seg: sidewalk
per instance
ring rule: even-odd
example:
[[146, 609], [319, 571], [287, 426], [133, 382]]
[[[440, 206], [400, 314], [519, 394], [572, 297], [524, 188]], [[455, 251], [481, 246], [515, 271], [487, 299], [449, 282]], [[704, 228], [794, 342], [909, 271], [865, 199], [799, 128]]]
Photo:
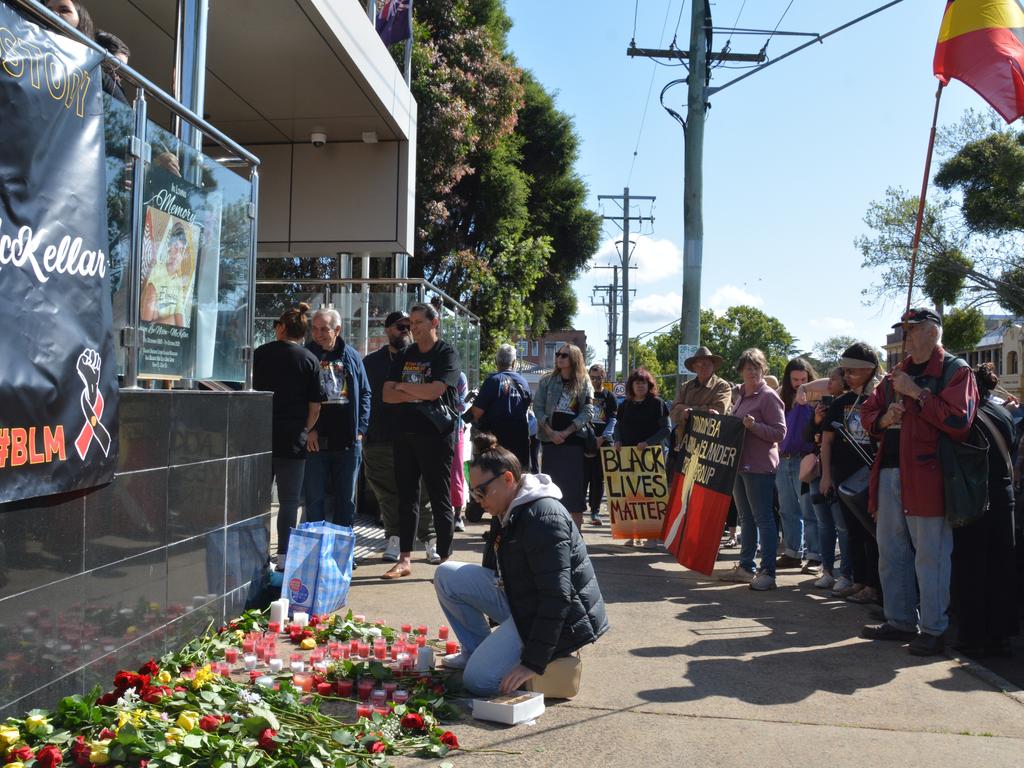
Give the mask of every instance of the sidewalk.
[[[506, 728], [468, 719], [455, 729], [465, 748], [505, 750], [519, 754], [456, 753], [445, 759], [454, 765], [489, 766], [722, 766], [777, 765], [810, 766], [1019, 766], [1024, 754], [1024, 694], [1006, 694], [949, 658], [916, 659], [900, 645], [859, 640], [858, 631], [869, 619], [866, 608], [836, 600], [811, 587], [812, 576], [780, 575], [776, 592], [754, 593], [744, 585], [727, 585], [681, 569], [662, 550], [633, 550], [611, 541], [608, 530], [586, 526], [585, 535], [607, 604], [611, 631], [584, 652], [583, 688], [576, 700], [552, 704], [536, 724]], [[419, 556], [412, 576], [393, 583], [378, 579], [388, 566], [372, 557], [355, 572], [349, 604], [355, 611], [396, 623], [406, 620], [435, 627], [443, 621], [430, 581], [434, 569]], [[479, 562], [484, 524], [471, 525], [456, 540], [456, 559]], [[736, 550], [725, 550], [719, 567], [733, 564]], [[425, 765], [423, 761], [407, 759], [401, 765]]]

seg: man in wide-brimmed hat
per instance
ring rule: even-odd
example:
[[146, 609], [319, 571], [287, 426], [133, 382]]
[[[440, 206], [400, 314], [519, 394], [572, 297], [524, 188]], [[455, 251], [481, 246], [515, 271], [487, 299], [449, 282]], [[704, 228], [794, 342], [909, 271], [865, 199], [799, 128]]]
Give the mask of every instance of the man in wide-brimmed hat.
[[680, 386], [671, 410], [671, 417], [675, 430], [676, 447], [679, 448], [688, 418], [692, 411], [708, 411], [722, 414], [727, 413], [731, 404], [731, 383], [715, 375], [723, 362], [723, 358], [711, 352], [707, 347], [700, 346], [695, 354], [684, 361], [685, 368], [697, 375]]

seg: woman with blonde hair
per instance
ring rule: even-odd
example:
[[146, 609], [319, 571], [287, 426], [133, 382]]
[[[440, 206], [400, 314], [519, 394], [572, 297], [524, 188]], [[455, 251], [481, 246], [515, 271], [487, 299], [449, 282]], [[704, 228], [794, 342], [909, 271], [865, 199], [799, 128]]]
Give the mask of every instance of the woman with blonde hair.
[[588, 377], [583, 355], [579, 347], [565, 343], [555, 354], [555, 370], [541, 378], [534, 402], [539, 437], [542, 446], [541, 469], [562, 492], [562, 502], [578, 526], [582, 526], [583, 514], [586, 508], [584, 462], [584, 445], [593, 417], [594, 389]]

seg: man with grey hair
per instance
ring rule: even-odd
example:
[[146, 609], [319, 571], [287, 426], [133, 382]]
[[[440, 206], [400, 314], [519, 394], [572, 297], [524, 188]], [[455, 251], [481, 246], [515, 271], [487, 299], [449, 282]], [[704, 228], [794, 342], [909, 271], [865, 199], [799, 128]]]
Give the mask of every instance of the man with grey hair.
[[516, 350], [511, 344], [503, 344], [497, 349], [496, 362], [497, 372], [486, 379], [472, 405], [469, 412], [478, 429], [495, 435], [500, 445], [515, 454], [523, 467], [530, 467], [528, 411], [532, 398], [528, 384], [522, 376], [513, 370], [516, 360]]
[[[311, 328], [312, 340], [306, 346], [319, 361], [319, 374], [324, 396], [318, 421], [308, 435], [305, 478], [306, 516], [307, 521], [326, 520], [342, 526], [352, 526], [355, 518], [355, 493], [361, 458], [362, 442], [368, 428], [371, 399], [371, 390], [363, 363], [357, 351], [341, 338], [341, 317], [335, 309], [320, 309], [313, 313]], [[326, 512], [326, 497], [329, 477], [333, 481], [334, 511], [329, 516]]]
[[922, 656], [936, 655], [943, 651], [943, 636], [947, 628], [953, 539], [952, 529], [945, 516], [944, 471], [938, 456], [940, 435], [959, 442], [968, 436], [978, 403], [976, 379], [967, 363], [945, 352], [941, 344], [942, 317], [926, 308], [908, 310], [894, 328], [903, 327], [908, 356], [893, 368], [865, 402], [860, 413], [864, 430], [881, 442], [873, 464], [869, 506], [876, 515], [880, 578], [884, 597], [885, 623], [863, 627], [862, 636], [869, 639], [910, 642], [910, 654]]

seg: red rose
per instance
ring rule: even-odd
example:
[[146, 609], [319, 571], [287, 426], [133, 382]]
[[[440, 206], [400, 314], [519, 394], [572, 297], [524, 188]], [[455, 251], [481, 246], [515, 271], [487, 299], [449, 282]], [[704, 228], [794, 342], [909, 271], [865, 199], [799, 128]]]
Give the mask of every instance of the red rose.
[[163, 686], [144, 686], [139, 693], [141, 699], [147, 703], [153, 704], [157, 704], [162, 698], [171, 694], [171, 690], [167, 687]]
[[436, 684], [431, 689], [435, 694], [442, 695], [444, 694], [446, 690], [444, 684]]
[[118, 701], [121, 692], [113, 691], [105, 694], [98, 699], [96, 703], [101, 706], [112, 706]]
[[40, 768], [54, 768], [62, 763], [63, 757], [61, 750], [56, 745], [48, 745], [39, 750], [36, 756], [36, 765]]
[[322, 619], [319, 615], [313, 614], [315, 615], [310, 616], [309, 621], [309, 625], [314, 627], [320, 624]]
[[387, 747], [383, 741], [376, 741], [370, 746], [369, 751], [375, 754], [384, 753]]
[[5, 763], [24, 762], [33, 759], [34, 755], [31, 749], [27, 746], [23, 746], [18, 748], [9, 750], [6, 758]]
[[259, 747], [269, 754], [273, 754], [278, 749], [278, 743], [274, 741], [274, 737], [278, 734], [275, 730], [268, 728], [262, 731], [258, 738], [258, 743]]
[[402, 716], [401, 721], [401, 726], [406, 729], [411, 730], [423, 730], [425, 726], [424, 719], [419, 713], [409, 712]]
[[148, 764], [148, 759], [142, 759], [139, 764], [140, 768], [147, 768]]
[[89, 757], [91, 749], [83, 736], [79, 735], [74, 740], [70, 747], [70, 752], [72, 757], [77, 765], [83, 768], [88, 768], [91, 764]]
[[112, 730], [108, 728], [104, 727], [99, 733], [98, 740], [102, 741], [108, 739], [113, 739], [117, 737], [117, 733]]
[[445, 731], [441, 737], [441, 743], [453, 750], [459, 749], [459, 743], [455, 734], [450, 731]]
[[152, 678], [158, 674], [160, 669], [152, 658], [143, 665], [138, 671], [140, 675], [147, 675]]
[[199, 726], [203, 731], [210, 732], [216, 731], [222, 723], [222, 721], [220, 717], [213, 715], [205, 715], [199, 719]]
[[116, 673], [114, 680], [114, 684], [117, 689], [122, 692], [129, 688], [135, 688], [137, 689], [149, 684], [150, 680], [149, 675], [139, 674], [123, 670]]

